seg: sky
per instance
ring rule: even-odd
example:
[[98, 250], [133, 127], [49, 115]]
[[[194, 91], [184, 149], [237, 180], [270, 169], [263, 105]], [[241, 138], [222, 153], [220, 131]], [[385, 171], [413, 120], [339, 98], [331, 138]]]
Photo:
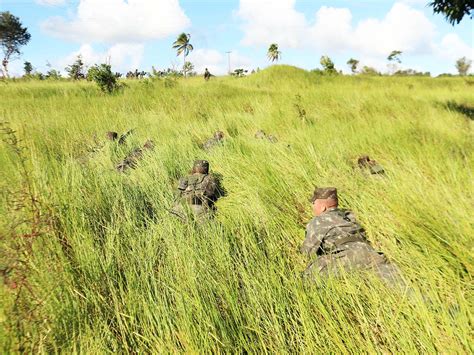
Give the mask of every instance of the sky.
[[460, 25], [451, 26], [442, 15], [433, 14], [432, 9], [426, 6], [429, 0], [248, 0], [0, 0], [0, 11], [9, 11], [20, 19], [32, 35], [30, 43], [22, 49], [22, 56], [10, 64], [10, 72], [14, 75], [22, 74], [24, 60], [30, 61], [36, 70], [44, 72], [50, 67], [61, 71], [80, 54], [87, 65], [109, 61], [115, 71], [125, 72], [136, 69], [150, 71], [152, 66], [158, 69], [182, 67], [183, 57], [177, 57], [172, 44], [180, 32], [190, 33], [194, 50], [188, 58], [195, 66], [196, 71], [200, 73], [207, 67], [213, 74], [222, 75], [228, 71], [229, 59], [232, 70], [238, 68], [250, 69], [264, 68], [270, 65], [265, 53], [271, 43], [277, 43], [282, 53], [280, 63], [293, 65], [306, 69], [320, 68], [319, 60], [322, 55], [330, 55], [339, 70], [350, 72], [346, 63], [349, 58], [356, 58], [364, 65], [372, 66], [384, 72], [389, 71], [386, 58], [393, 49], [403, 51], [401, 68], [428, 71], [435, 75], [442, 73], [455, 73], [455, 60], [463, 56], [474, 60], [474, 21], [466, 16]]

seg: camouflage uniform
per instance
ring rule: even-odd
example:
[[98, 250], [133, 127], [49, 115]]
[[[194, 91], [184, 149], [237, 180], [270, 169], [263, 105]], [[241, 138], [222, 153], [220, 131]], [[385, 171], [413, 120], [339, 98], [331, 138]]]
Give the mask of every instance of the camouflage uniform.
[[205, 150], [210, 150], [214, 147], [222, 143], [224, 138], [224, 133], [221, 131], [216, 131], [213, 136], [213, 137], [208, 140], [203, 144], [202, 148]]
[[358, 164], [361, 169], [366, 169], [372, 174], [384, 174], [385, 172], [383, 167], [375, 160], [370, 159], [369, 156], [365, 155], [366, 156], [361, 156], [358, 160]]
[[278, 139], [273, 134], [269, 134], [267, 137], [268, 141], [270, 141], [272, 143], [277, 143], [278, 141]]
[[108, 140], [115, 141], [117, 138], [118, 140], [118, 133], [113, 131], [109, 131], [107, 132], [106, 133], [106, 137]]
[[305, 269], [304, 276], [310, 277], [316, 274], [326, 276], [330, 274], [337, 275], [354, 269], [365, 270], [371, 269], [389, 286], [404, 285], [397, 267], [389, 262], [383, 254], [375, 250], [367, 239], [363, 228], [357, 222], [352, 212], [342, 210], [338, 208], [330, 208], [320, 215], [313, 218], [307, 226], [306, 231], [306, 238], [300, 250], [302, 253], [318, 257]]
[[106, 137], [108, 140], [115, 141], [118, 139], [118, 143], [119, 145], [123, 145], [128, 137], [129, 136], [133, 133], [134, 129], [132, 129], [128, 131], [120, 136], [120, 139], [117, 132], [111, 131], [106, 132]]
[[254, 137], [257, 139], [266, 139], [272, 143], [277, 143], [278, 141], [278, 139], [272, 134], [267, 135], [265, 131], [261, 130], [259, 130], [255, 133]]
[[120, 145], [126, 144], [125, 143], [126, 139], [134, 132], [134, 129], [132, 129], [128, 131], [120, 136], [118, 143]]
[[176, 203], [172, 211], [172, 213], [184, 220], [188, 220], [190, 218], [200, 221], [207, 219], [214, 210], [214, 204], [221, 195], [221, 191], [218, 180], [213, 176], [208, 173], [209, 162], [197, 160], [193, 166], [201, 166], [206, 167], [205, 173], [194, 173], [180, 179], [176, 193]]
[[130, 168], [134, 169], [137, 167], [138, 161], [142, 159], [144, 157], [144, 153], [148, 150], [152, 150], [154, 149], [154, 145], [153, 141], [149, 140], [148, 139], [142, 148], [136, 148], [131, 152], [118, 164], [117, 163], [116, 170], [119, 172], [124, 172]]

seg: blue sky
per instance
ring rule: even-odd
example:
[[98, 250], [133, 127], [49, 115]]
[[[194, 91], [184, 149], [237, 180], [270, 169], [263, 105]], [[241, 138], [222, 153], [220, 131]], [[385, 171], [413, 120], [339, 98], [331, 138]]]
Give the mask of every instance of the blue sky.
[[19, 75], [22, 71], [22, 61], [29, 60], [39, 71], [45, 71], [47, 62], [60, 71], [80, 53], [88, 65], [109, 60], [118, 72], [136, 68], [150, 70], [152, 65], [159, 68], [182, 65], [182, 58], [177, 58], [171, 44], [180, 32], [189, 32], [195, 49], [189, 58], [200, 72], [206, 66], [215, 74], [224, 74], [227, 70], [227, 51], [233, 51], [230, 55], [232, 68], [243, 67], [250, 69], [268, 66], [266, 51], [270, 43], [278, 43], [282, 52], [281, 63], [290, 64], [309, 69], [319, 67], [319, 58], [324, 54], [333, 58], [338, 68], [348, 72], [346, 62], [352, 56], [363, 63], [387, 72], [387, 63], [385, 59], [392, 49], [403, 50], [402, 67], [434, 73], [455, 72], [454, 61], [463, 56], [474, 59], [473, 41], [474, 33], [473, 20], [466, 17], [460, 25], [452, 26], [426, 6], [427, 0], [335, 0], [331, 1], [309, 0], [72, 0], [0, 0], [0, 11], [9, 11], [20, 18], [32, 35], [32, 40], [23, 50], [23, 57], [11, 63], [11, 72]]

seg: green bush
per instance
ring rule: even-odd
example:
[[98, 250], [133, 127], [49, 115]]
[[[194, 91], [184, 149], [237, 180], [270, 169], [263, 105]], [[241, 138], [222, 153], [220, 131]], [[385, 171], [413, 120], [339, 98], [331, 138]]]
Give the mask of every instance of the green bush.
[[93, 81], [98, 85], [102, 92], [110, 94], [116, 92], [122, 88], [123, 88], [123, 84], [119, 83], [115, 74], [113, 73], [109, 64], [101, 64], [99, 65], [95, 65], [90, 68], [87, 74], [87, 79]]

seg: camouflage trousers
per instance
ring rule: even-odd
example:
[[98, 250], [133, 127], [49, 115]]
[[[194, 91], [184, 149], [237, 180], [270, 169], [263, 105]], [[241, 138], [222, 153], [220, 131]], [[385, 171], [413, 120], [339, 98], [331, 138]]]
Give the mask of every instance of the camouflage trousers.
[[207, 221], [211, 218], [212, 214], [211, 210], [207, 206], [201, 205], [189, 205], [180, 203], [175, 205], [171, 211], [173, 215], [179, 218], [184, 222], [197, 221], [195, 222], [202, 223]]
[[335, 253], [320, 256], [308, 266], [303, 275], [306, 277], [311, 278], [317, 274], [323, 277], [331, 275], [336, 276], [340, 276], [354, 270], [368, 270], [372, 271], [386, 284], [391, 287], [398, 288], [405, 288], [405, 283], [397, 266], [389, 262], [383, 254], [376, 251], [369, 245], [359, 245], [363, 243], [354, 243], [358, 245], [353, 248], [349, 248], [343, 251]]

